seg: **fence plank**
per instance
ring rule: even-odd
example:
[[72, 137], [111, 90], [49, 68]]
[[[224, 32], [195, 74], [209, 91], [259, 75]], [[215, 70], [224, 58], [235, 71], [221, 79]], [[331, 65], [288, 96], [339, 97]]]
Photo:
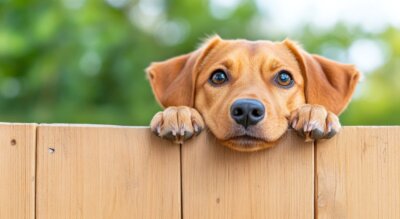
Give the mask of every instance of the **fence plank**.
[[2, 123], [0, 126], [0, 218], [34, 218], [35, 172], [35, 135], [36, 124], [8, 124]]
[[147, 128], [133, 128], [82, 126], [44, 126], [38, 127], [38, 171], [37, 194], [37, 218], [44, 218], [120, 218], [180, 218], [181, 212], [180, 205], [180, 149], [178, 145], [172, 145], [166, 141], [153, 137]]
[[338, 136], [331, 140], [317, 143], [317, 159], [316, 163], [317, 169], [318, 218], [396, 218], [400, 218], [400, 127], [345, 127]]
[[291, 132], [284, 137], [280, 143], [273, 148], [258, 153], [242, 153], [233, 151], [217, 144], [211, 135], [203, 134], [182, 147], [183, 218], [291, 218], [313, 218], [314, 188], [314, 155], [312, 143], [306, 143]]

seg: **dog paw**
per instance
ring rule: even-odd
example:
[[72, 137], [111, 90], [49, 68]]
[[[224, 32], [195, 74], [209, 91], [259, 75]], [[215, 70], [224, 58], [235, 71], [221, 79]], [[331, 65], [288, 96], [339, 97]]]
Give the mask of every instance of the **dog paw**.
[[333, 137], [337, 133], [338, 133], [341, 127], [338, 117], [333, 113], [326, 110], [324, 106], [307, 104], [300, 107], [296, 110], [292, 112], [289, 121], [290, 125], [300, 136], [305, 137], [305, 141], [309, 141], [321, 139], [328, 139]]
[[186, 140], [189, 139], [195, 135], [197, 135], [203, 130], [204, 126], [204, 122], [202, 116], [198, 112], [198, 111], [192, 108], [184, 106], [180, 106], [178, 107], [169, 107], [162, 111], [157, 113], [153, 118], [151, 122], [150, 127], [153, 133], [162, 138], [165, 138], [174, 142], [174, 143], [181, 144]]

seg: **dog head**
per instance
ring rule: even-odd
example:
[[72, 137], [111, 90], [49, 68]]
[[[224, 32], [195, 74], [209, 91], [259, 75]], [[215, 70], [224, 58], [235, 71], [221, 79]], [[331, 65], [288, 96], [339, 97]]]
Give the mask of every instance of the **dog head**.
[[189, 106], [198, 110], [203, 117], [208, 128], [222, 144], [236, 150], [245, 151], [253, 151], [272, 146], [288, 129], [288, 118], [291, 112], [306, 103], [322, 105], [332, 112], [339, 114], [346, 108], [359, 78], [359, 72], [351, 65], [341, 64], [316, 55], [310, 55], [290, 40], [286, 40], [282, 42], [235, 40], [224, 40], [215, 35], [194, 52], [161, 62], [153, 63], [147, 70], [152, 88], [157, 100], [163, 107], [176, 106]]

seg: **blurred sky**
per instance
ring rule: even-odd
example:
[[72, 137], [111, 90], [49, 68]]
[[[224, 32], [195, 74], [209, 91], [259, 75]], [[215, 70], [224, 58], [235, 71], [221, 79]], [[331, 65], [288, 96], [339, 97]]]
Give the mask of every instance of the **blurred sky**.
[[[400, 28], [400, 1], [396, 0], [337, 0], [333, 1], [317, 0], [283, 0], [275, 1], [255, 0], [261, 15], [255, 18], [253, 22], [258, 26], [260, 31], [264, 31], [269, 34], [274, 31], [277, 34], [298, 35], [302, 33], [303, 24], [307, 23], [313, 26], [320, 31], [332, 29], [336, 24], [340, 22], [355, 26], [360, 26], [366, 32], [378, 33], [383, 31], [389, 26]], [[385, 55], [385, 48], [379, 41], [367, 40], [362, 39], [354, 42], [349, 49], [349, 54], [348, 58], [338, 56], [337, 58], [345, 62], [354, 63], [359, 69], [365, 73], [371, 72], [384, 63]], [[210, 8], [216, 18], [224, 18], [241, 6], [242, 0], [210, 0]]]
[[[285, 34], [289, 36], [301, 35], [304, 24], [309, 24], [319, 31], [326, 31], [333, 28], [337, 24], [341, 22], [353, 26], [360, 26], [366, 33], [377, 33], [382, 32], [389, 26], [400, 28], [400, 1], [396, 0], [338, 0], [332, 1], [310, 0], [283, 0], [275, 1], [255, 0], [259, 13], [253, 19], [250, 24], [254, 28], [269, 35], [280, 35]], [[160, 40], [166, 44], [174, 45], [179, 43], [184, 40], [188, 28], [184, 21], [166, 22], [160, 27], [160, 23], [163, 22], [165, 2], [162, 0], [141, 0], [137, 6], [132, 8], [130, 12], [132, 21], [141, 28], [146, 31], [161, 31]], [[334, 57], [344, 62], [354, 63], [359, 69], [365, 73], [371, 72], [383, 64], [386, 54], [385, 45], [378, 41], [362, 39], [354, 42], [349, 49], [348, 57], [338, 54]], [[229, 18], [245, 1], [241, 0], [209, 0], [209, 6], [212, 16], [221, 20]], [[106, 0], [109, 4], [115, 7], [123, 7], [129, 0]], [[84, 3], [84, 0], [64, 0], [67, 4], [71, 4], [71, 7], [78, 7]]]

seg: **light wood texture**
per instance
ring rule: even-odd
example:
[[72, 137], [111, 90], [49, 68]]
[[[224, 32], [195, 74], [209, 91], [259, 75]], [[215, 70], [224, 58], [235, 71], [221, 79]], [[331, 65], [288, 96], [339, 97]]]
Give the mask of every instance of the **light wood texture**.
[[38, 171], [37, 194], [37, 218], [83, 218], [87, 219], [116, 218], [120, 219], [127, 218], [181, 218], [180, 187], [180, 145], [173, 145], [152, 135], [148, 128], [135, 128], [83, 126], [39, 126], [38, 131]]
[[354, 218], [400, 218], [400, 127], [345, 127], [334, 139], [312, 143], [305, 143], [293, 133], [289, 133], [273, 148], [254, 153], [236, 152], [219, 145], [211, 134], [205, 132], [181, 147], [153, 136], [147, 128], [85, 125], [60, 125], [10, 124], [0, 123], [0, 219], [19, 218], [96, 218], [188, 218], [193, 219], [202, 218], [315, 218]]
[[279, 144], [274, 147], [261, 152], [251, 153], [236, 152], [217, 144], [214, 138], [209, 134], [203, 133], [202, 135], [182, 146], [182, 173], [183, 195], [183, 218], [198, 219], [227, 218], [231, 219], [238, 218], [281, 218], [307, 218], [313, 218], [314, 192], [314, 152], [312, 143], [306, 143], [292, 132], [285, 136]]
[[34, 204], [35, 190], [35, 134], [36, 125], [12, 124], [1, 123], [0, 126], [0, 218], [5, 219], [34, 218], [34, 212], [35, 208]]
[[328, 141], [317, 143], [317, 160], [316, 164], [317, 170], [317, 180], [318, 184], [317, 191], [318, 218], [352, 218], [375, 219], [400, 218], [400, 127], [345, 127], [338, 136]]

